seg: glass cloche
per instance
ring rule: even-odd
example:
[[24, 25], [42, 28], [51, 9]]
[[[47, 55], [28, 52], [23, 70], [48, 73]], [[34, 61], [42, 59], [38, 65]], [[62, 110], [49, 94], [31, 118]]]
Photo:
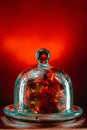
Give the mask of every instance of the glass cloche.
[[5, 114], [14, 118], [27, 120], [34, 121], [46, 121], [65, 120], [72, 119], [77, 117], [81, 115], [83, 111], [80, 107], [76, 106], [73, 105], [73, 94], [72, 83], [70, 78], [65, 72], [53, 67], [48, 64], [48, 61], [50, 57], [50, 52], [46, 49], [43, 48], [38, 51], [37, 50], [36, 56], [38, 60], [38, 65], [24, 71], [20, 74], [19, 75], [16, 80], [14, 90], [14, 104], [9, 105], [4, 108], [4, 110]]

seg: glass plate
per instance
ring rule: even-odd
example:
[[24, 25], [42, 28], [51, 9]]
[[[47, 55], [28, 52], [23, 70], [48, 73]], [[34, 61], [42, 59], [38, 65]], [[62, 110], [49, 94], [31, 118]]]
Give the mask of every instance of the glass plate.
[[21, 120], [27, 120], [31, 122], [42, 122], [47, 121], [45, 122], [49, 121], [47, 122], [54, 121], [52, 122], [59, 121], [65, 121], [73, 119], [80, 116], [83, 112], [83, 110], [79, 107], [74, 105], [72, 110], [66, 111], [66, 112], [61, 114], [61, 113], [46, 114], [39, 114], [25, 113], [20, 113], [15, 111], [14, 108], [14, 104], [10, 104], [12, 105], [9, 105], [5, 107], [4, 108], [3, 110], [6, 115], [13, 118]]

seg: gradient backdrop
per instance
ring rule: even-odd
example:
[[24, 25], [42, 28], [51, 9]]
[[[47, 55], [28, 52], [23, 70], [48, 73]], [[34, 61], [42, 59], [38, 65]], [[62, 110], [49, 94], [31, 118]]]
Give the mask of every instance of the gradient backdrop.
[[33, 65], [37, 64], [37, 61], [35, 55], [36, 51], [41, 48], [48, 48], [51, 53], [51, 55], [50, 64], [63, 70], [69, 74], [71, 78], [73, 83], [74, 99], [74, 104], [79, 105], [87, 105], [87, 49], [87, 1], [85, 0], [0, 0], [0, 105], [5, 105], [13, 103], [13, 99], [14, 83], [19, 73], [28, 67], [30, 67]]

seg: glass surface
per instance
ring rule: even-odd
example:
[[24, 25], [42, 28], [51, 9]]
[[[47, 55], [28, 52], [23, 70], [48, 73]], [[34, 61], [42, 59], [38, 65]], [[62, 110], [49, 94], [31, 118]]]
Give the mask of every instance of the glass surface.
[[38, 65], [35, 66], [20, 73], [16, 80], [14, 90], [14, 105], [12, 105], [12, 104], [4, 108], [4, 113], [9, 116], [14, 118], [32, 121], [48, 121], [67, 120], [72, 119], [77, 117], [81, 115], [83, 111], [80, 107], [76, 106], [73, 105], [73, 94], [72, 83], [70, 77], [63, 71], [59, 69], [53, 67], [49, 65], [48, 61], [50, 57], [50, 52], [47, 50], [43, 48], [36, 52], [36, 57], [38, 60]]
[[51, 67], [48, 63], [48, 61], [50, 57], [50, 53], [48, 50], [44, 49], [40, 49], [37, 53], [38, 65], [27, 70], [21, 73], [18, 77], [15, 84], [14, 97], [14, 107], [15, 111], [17, 111], [21, 113], [63, 113], [68, 110], [72, 110], [73, 102], [73, 95], [72, 84], [69, 76], [64, 72], [56, 68]]

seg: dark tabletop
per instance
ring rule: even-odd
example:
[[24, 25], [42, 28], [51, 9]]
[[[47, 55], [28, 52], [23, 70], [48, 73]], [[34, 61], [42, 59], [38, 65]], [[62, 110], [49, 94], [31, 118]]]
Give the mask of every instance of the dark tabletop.
[[3, 112], [3, 107], [0, 107], [0, 128], [5, 128], [10, 129], [11, 127], [11, 129], [15, 128], [15, 129], [19, 128], [23, 128], [26, 129], [24, 128], [35, 129], [41, 129], [45, 130], [43, 129], [49, 129], [47, 130], [51, 129], [66, 128], [87, 128], [87, 107], [82, 107], [84, 112], [83, 113], [81, 116], [72, 120], [59, 122], [54, 123], [52, 122], [35, 123], [31, 123], [27, 121], [28, 122], [24, 121], [16, 120], [6, 116]]

